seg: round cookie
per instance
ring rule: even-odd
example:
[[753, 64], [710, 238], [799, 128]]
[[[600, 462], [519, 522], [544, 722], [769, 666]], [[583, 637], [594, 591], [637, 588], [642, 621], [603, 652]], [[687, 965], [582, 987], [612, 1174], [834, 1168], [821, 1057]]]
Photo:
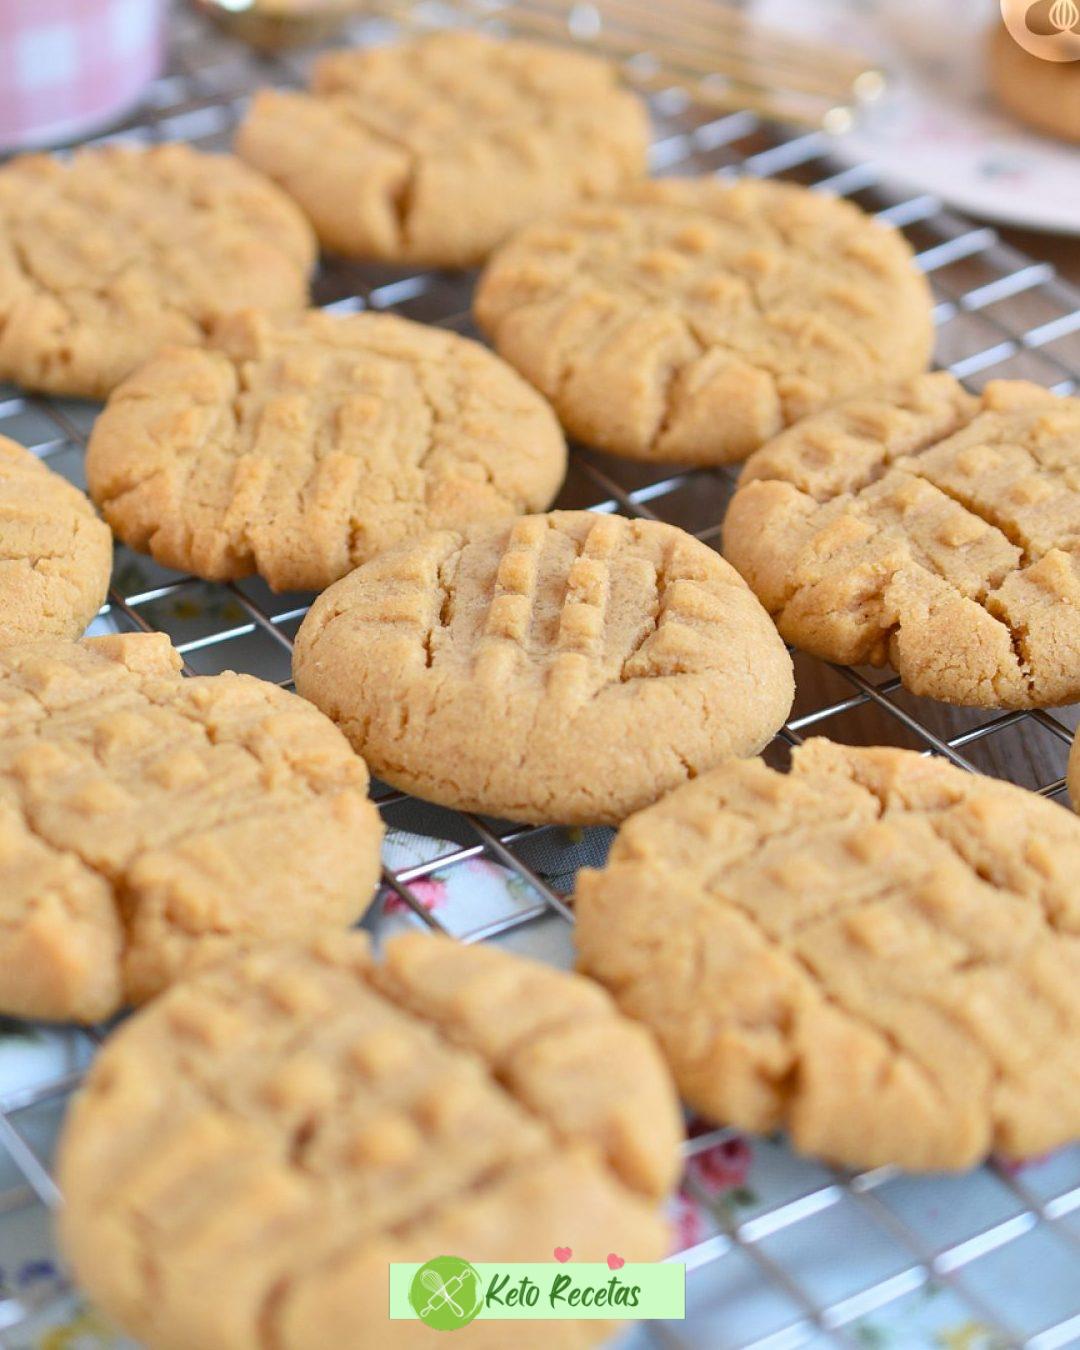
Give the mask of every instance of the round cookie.
[[941, 372], [831, 409], [786, 432], [749, 459], [724, 522], [724, 553], [755, 590], [787, 640], [823, 659], [854, 665], [891, 663], [909, 691], [952, 703], [1000, 709], [1060, 705], [1080, 699], [1080, 399], [1062, 398], [1026, 381], [991, 382], [977, 399]]
[[106, 525], [97, 517], [88, 499], [63, 477], [47, 468], [36, 456], [13, 441], [0, 436], [0, 647], [52, 637], [77, 638], [97, 613], [106, 596], [112, 566], [112, 538]]
[[325, 248], [350, 257], [455, 267], [476, 265], [516, 227], [584, 198], [604, 196], [645, 175], [650, 128], [643, 104], [620, 84], [612, 64], [568, 49], [457, 32], [375, 49], [334, 51], [315, 64], [309, 93], [260, 90], [236, 138], [237, 153], [284, 187], [305, 210]]
[[[176, 987], [125, 1024], [105, 1045], [71, 1111], [60, 1147], [61, 1240], [77, 1278], [98, 1305], [150, 1350], [267, 1345], [293, 1350], [364, 1346], [366, 1350], [403, 1350], [430, 1345], [432, 1331], [418, 1322], [387, 1320], [388, 1264], [451, 1254], [473, 1261], [551, 1261], [554, 1247], [571, 1247], [575, 1262], [602, 1262], [613, 1249], [630, 1261], [654, 1261], [666, 1254], [667, 1232], [656, 1205], [675, 1182], [681, 1122], [671, 1083], [649, 1034], [617, 1014], [605, 992], [585, 980], [491, 949], [413, 933], [389, 941], [379, 964], [358, 932], [290, 948], [262, 948], [236, 956]], [[603, 1322], [515, 1322], [512, 1344], [537, 1350], [580, 1350], [611, 1335]], [[478, 1321], [468, 1329], [468, 1344], [498, 1350], [508, 1345], [506, 1323]]]
[[[999, 102], [1013, 115], [1042, 133], [1072, 141], [1080, 141], [1080, 61], [1056, 62], [1043, 59], [1026, 51], [1012, 38], [1003, 24], [994, 25], [988, 49], [988, 69], [991, 87]], [[1080, 59], [1080, 34], [1073, 33], [1076, 55]]]
[[298, 209], [279, 189], [233, 157], [200, 153], [182, 144], [148, 148], [112, 146], [79, 150], [66, 162], [46, 155], [22, 156], [0, 167], [0, 378], [53, 393], [102, 398], [139, 364], [166, 343], [199, 343], [217, 316], [248, 305], [289, 312], [307, 304], [307, 278], [315, 260], [316, 241]]
[[793, 700], [792, 663], [777, 633], [751, 592], [713, 550], [671, 525], [586, 512], [558, 512], [462, 533], [440, 532], [379, 556], [329, 589], [317, 600], [298, 631], [293, 660], [297, 689], [334, 719], [381, 779], [432, 802], [515, 820], [569, 824], [614, 823], [727, 756], [755, 754], [780, 728]]
[[1070, 799], [1074, 809], [1080, 814], [1080, 728], [1075, 735], [1068, 763], [1067, 778], [1067, 783]]
[[381, 824], [367, 796], [367, 770], [335, 728], [312, 707], [277, 687], [242, 674], [181, 679], [180, 658], [162, 634], [128, 635], [0, 649], [0, 1011], [24, 1017], [92, 1022], [152, 996], [186, 970], [221, 953], [237, 937], [297, 939], [357, 920], [368, 903], [378, 875]]
[[760, 1132], [787, 1127], [798, 1150], [859, 1169], [892, 1163], [911, 1170], [965, 1169], [993, 1150], [1017, 1159], [1041, 1154], [1080, 1135], [1080, 821], [1060, 807], [1023, 790], [906, 750], [853, 748], [814, 739], [794, 752], [791, 773], [779, 775], [759, 760], [731, 762], [679, 789], [623, 825], [604, 869], [578, 876], [576, 937], [582, 969], [610, 987], [623, 1011], [642, 1020], [658, 1035], [686, 1100], [717, 1120]]
[[119, 538], [165, 564], [215, 581], [258, 573], [275, 589], [321, 589], [373, 555], [415, 534], [542, 509], [552, 502], [567, 466], [565, 442], [551, 409], [521, 378], [487, 349], [458, 335], [393, 316], [367, 313], [337, 317], [314, 311], [281, 320], [250, 310], [221, 323], [206, 348], [169, 348], [141, 368], [116, 391], [94, 426], [86, 460], [90, 492]]
[[687, 178], [656, 181], [626, 190], [618, 202], [585, 206], [525, 228], [496, 253], [482, 275], [475, 299], [475, 316], [500, 353], [551, 399], [567, 431], [591, 446], [635, 458], [711, 465], [740, 459], [789, 424], [846, 394], [924, 370], [932, 346], [931, 295], [903, 237], [848, 203], [786, 183]]

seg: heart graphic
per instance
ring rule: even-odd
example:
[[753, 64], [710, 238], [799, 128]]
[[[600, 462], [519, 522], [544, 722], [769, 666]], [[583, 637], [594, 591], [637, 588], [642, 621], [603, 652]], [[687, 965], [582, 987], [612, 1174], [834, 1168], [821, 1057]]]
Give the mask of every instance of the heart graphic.
[[609, 1269], [614, 1270], [620, 1269], [624, 1266], [625, 1262], [624, 1258], [614, 1253], [609, 1253], [606, 1259]]
[[571, 1259], [573, 1253], [571, 1248], [567, 1247], [556, 1247], [553, 1254], [556, 1260], [561, 1263], [565, 1263]]

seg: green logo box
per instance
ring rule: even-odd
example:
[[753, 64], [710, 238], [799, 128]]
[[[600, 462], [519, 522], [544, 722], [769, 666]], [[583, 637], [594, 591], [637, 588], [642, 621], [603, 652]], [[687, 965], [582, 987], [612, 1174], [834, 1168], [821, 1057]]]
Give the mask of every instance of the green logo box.
[[607, 1263], [471, 1263], [459, 1257], [441, 1256], [424, 1263], [394, 1263], [389, 1266], [389, 1316], [391, 1320], [418, 1319], [434, 1329], [453, 1331], [475, 1320], [603, 1320], [682, 1319], [685, 1315], [685, 1265], [676, 1263], [625, 1263], [613, 1270]]

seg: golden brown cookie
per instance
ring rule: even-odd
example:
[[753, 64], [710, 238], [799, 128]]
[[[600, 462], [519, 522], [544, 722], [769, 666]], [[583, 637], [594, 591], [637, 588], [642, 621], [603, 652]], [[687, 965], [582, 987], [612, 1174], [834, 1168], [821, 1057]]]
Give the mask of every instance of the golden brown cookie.
[[1079, 728], [1074, 739], [1069, 759], [1067, 775], [1067, 783], [1070, 799], [1074, 809], [1080, 814], [1080, 730]]
[[565, 474], [566, 444], [552, 412], [539, 395], [487, 349], [456, 334], [389, 315], [365, 313], [340, 318], [314, 311], [280, 320], [249, 310], [221, 324], [206, 348], [166, 349], [116, 390], [94, 428], [87, 456], [89, 490], [120, 539], [166, 564], [216, 581], [259, 573], [276, 589], [321, 589], [374, 554], [418, 533], [542, 509], [551, 503]]
[[1019, 708], [1065, 704], [1080, 698], [1080, 401], [1019, 380], [991, 382], [979, 397], [968, 395], [951, 375], [940, 372], [833, 408], [792, 428], [749, 459], [724, 524], [724, 553], [755, 590], [788, 641], [824, 659], [854, 665], [891, 663], [910, 691], [949, 702], [986, 707]]
[[261, 90], [237, 136], [237, 153], [284, 187], [305, 210], [326, 249], [352, 257], [459, 267], [477, 264], [516, 227], [579, 200], [607, 195], [645, 173], [649, 128], [644, 104], [620, 85], [615, 67], [602, 60], [562, 48], [459, 32], [446, 32], [378, 49], [337, 51], [316, 62], [309, 93]]
[[89, 500], [63, 477], [47, 468], [36, 456], [13, 441], [0, 436], [0, 647], [51, 637], [77, 638], [96, 614], [106, 596], [112, 566], [112, 540], [107, 526], [98, 519]]
[[301, 625], [293, 654], [297, 689], [336, 721], [380, 778], [430, 801], [511, 819], [569, 824], [614, 823], [727, 756], [753, 754], [771, 739], [790, 709], [794, 692], [791, 661], [771, 622], [740, 578], [714, 551], [671, 525], [586, 512], [558, 512], [467, 532], [433, 534], [375, 558], [323, 593]]
[[1012, 38], [1003, 24], [997, 24], [991, 34], [988, 52], [989, 77], [993, 92], [1004, 107], [1023, 122], [1046, 134], [1072, 141], [1080, 141], [1080, 34], [1074, 34], [1076, 59], [1066, 62], [1049, 61], [1027, 52]]
[[[668, 1237], [656, 1205], [675, 1182], [681, 1123], [670, 1081], [649, 1034], [618, 1015], [607, 995], [590, 982], [490, 949], [413, 933], [391, 941], [376, 964], [363, 934], [347, 934], [300, 946], [255, 949], [180, 984], [124, 1025], [104, 1047], [72, 1109], [60, 1148], [61, 1238], [78, 1280], [100, 1307], [150, 1350], [271, 1346], [286, 1350], [406, 1350], [430, 1345], [433, 1333], [419, 1322], [387, 1320], [388, 1264], [451, 1254], [473, 1261], [551, 1261], [554, 1247], [571, 1247], [575, 1261], [603, 1261], [612, 1250], [635, 1262], [663, 1257]], [[509, 1342], [505, 1323], [479, 1321], [460, 1334], [471, 1347], [582, 1350], [611, 1334], [601, 1322], [516, 1322]]]
[[381, 825], [367, 794], [367, 771], [336, 729], [309, 705], [271, 684], [238, 674], [182, 679], [179, 656], [162, 634], [128, 634], [69, 643], [55, 642], [0, 649], [0, 1011], [30, 1018], [92, 1022], [155, 994], [185, 970], [218, 954], [239, 937], [295, 939], [353, 922], [365, 909], [377, 877]]
[[101, 398], [146, 358], [168, 343], [199, 343], [216, 317], [249, 304], [286, 313], [307, 304], [307, 278], [315, 259], [315, 241], [299, 210], [278, 188], [232, 157], [202, 154], [182, 144], [145, 148], [111, 146], [79, 150], [66, 162], [43, 154], [17, 158], [0, 168], [0, 378], [55, 393]]
[[476, 317], [501, 354], [551, 399], [567, 431], [590, 445], [635, 458], [713, 464], [740, 459], [789, 424], [844, 395], [925, 369], [932, 343], [930, 292], [903, 237], [850, 204], [787, 183], [688, 178], [656, 181], [626, 191], [618, 203], [584, 206], [525, 228], [495, 254], [481, 278], [475, 301]]
[[852, 748], [814, 739], [794, 752], [791, 773], [778, 775], [759, 760], [733, 761], [677, 790], [622, 826], [604, 870], [580, 874], [576, 902], [580, 967], [610, 988], [621, 1008], [656, 1031], [687, 1101], [718, 1120], [757, 1131], [787, 1127], [798, 1150], [858, 1168], [893, 1163], [914, 1171], [969, 1168], [993, 1149], [1015, 1159], [1038, 1155], [1080, 1135], [1080, 821], [1057, 805], [1009, 784], [971, 774], [907, 750]]

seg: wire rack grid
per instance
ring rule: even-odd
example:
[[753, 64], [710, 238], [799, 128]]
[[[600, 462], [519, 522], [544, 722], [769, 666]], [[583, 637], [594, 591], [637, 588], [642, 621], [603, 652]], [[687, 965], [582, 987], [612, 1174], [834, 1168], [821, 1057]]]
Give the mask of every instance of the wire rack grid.
[[[974, 1347], [1024, 1346], [1040, 1350], [1080, 1343], [1080, 1148], [1026, 1171], [995, 1163], [965, 1179], [905, 1179], [888, 1169], [850, 1175], [796, 1159], [776, 1140], [754, 1144], [771, 1162], [765, 1195], [738, 1207], [715, 1203], [695, 1162], [736, 1135], [707, 1127], [688, 1140], [683, 1199], [709, 1206], [710, 1223], [678, 1255], [688, 1266], [688, 1319], [631, 1332], [633, 1345], [688, 1350], [778, 1350], [807, 1345], [868, 1345], [931, 1293], [942, 1293]], [[1080, 378], [1080, 296], [1049, 267], [1012, 249], [991, 229], [956, 217], [934, 199], [883, 183], [871, 164], [843, 164], [831, 139], [820, 133], [790, 135], [746, 112], [710, 118], [674, 89], [653, 96], [655, 172], [777, 175], [849, 198], [905, 230], [935, 292], [939, 361], [976, 389], [990, 377], [1025, 377], [1070, 394]], [[810, 731], [858, 743], [892, 743], [942, 755], [965, 769], [994, 773], [1064, 801], [1064, 768], [1077, 710], [989, 715], [916, 700], [879, 672], [831, 668], [795, 653], [799, 694], [791, 717], [769, 753], [780, 759]], [[449, 931], [425, 903], [421, 883], [484, 858], [504, 868], [520, 897], [514, 907], [454, 936], [465, 941], [492, 940], [563, 963], [569, 959], [572, 875], [583, 860], [599, 857], [609, 833], [518, 827], [429, 808], [376, 784], [377, 801], [388, 825], [447, 838], [430, 856], [383, 867], [384, 893], [409, 922]], [[99, 627], [167, 631], [182, 653], [189, 674], [241, 669], [288, 687], [291, 639], [311, 597], [272, 595], [258, 580], [220, 587], [171, 573], [119, 547], [113, 587]], [[136, 118], [113, 135], [146, 142], [182, 139], [211, 150], [226, 148], [251, 91], [260, 84], [301, 84], [313, 51], [265, 58], [226, 36], [192, 11], [178, 6], [172, 16], [170, 61]], [[628, 464], [575, 448], [560, 505], [671, 521], [715, 545], [734, 473]], [[43, 1218], [62, 1201], [50, 1173], [50, 1145], [65, 1105], [103, 1033], [72, 1031], [77, 1043], [60, 1072], [0, 1088], [0, 1220], [32, 1211]], [[470, 278], [431, 271], [405, 272], [328, 260], [316, 279], [316, 303], [341, 312], [371, 307], [469, 332]], [[96, 408], [76, 401], [34, 398], [0, 386], [0, 433], [21, 441], [82, 487], [82, 454]], [[0, 1274], [0, 1346], [36, 1345], [21, 1332], [40, 1313], [43, 1299], [7, 1292]], [[347, 39], [366, 43], [395, 33], [384, 20], [356, 20]], [[891, 1342], [898, 1345], [944, 1345], [937, 1333], [908, 1331]]]

